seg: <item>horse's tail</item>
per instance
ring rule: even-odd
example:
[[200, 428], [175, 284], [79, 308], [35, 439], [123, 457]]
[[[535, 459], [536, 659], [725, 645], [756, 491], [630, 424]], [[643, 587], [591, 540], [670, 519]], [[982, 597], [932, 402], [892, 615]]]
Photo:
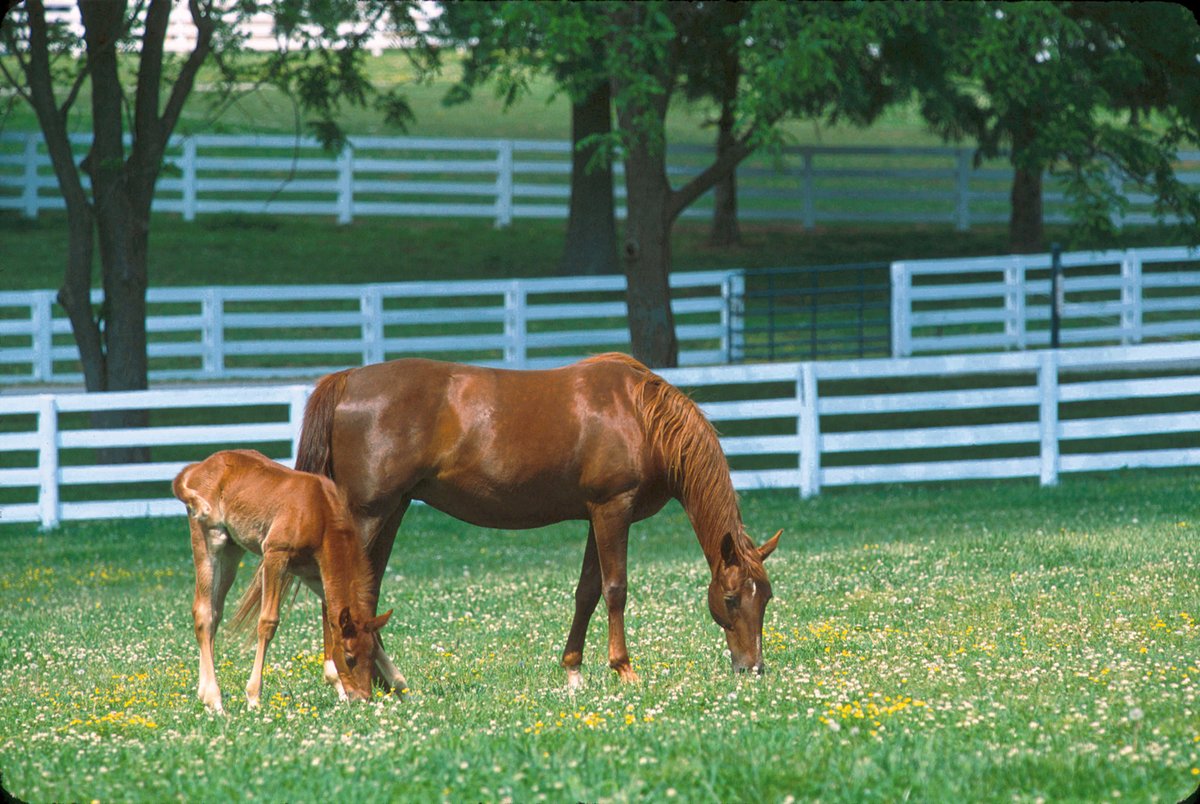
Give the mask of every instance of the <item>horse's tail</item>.
[[344, 392], [347, 377], [352, 368], [327, 375], [318, 381], [306, 405], [295, 464], [296, 470], [332, 477], [332, 431], [334, 414]]
[[[306, 406], [295, 464], [296, 470], [332, 477], [332, 430], [334, 413], [344, 391], [346, 376], [351, 369], [327, 375], [319, 380]], [[261, 611], [262, 577], [261, 565], [240, 600], [229, 626], [231, 634], [241, 634], [245, 643], [252, 643], [255, 631], [250, 626], [258, 620]], [[296, 577], [290, 574], [285, 574], [284, 586], [281, 592], [281, 599], [285, 598]]]

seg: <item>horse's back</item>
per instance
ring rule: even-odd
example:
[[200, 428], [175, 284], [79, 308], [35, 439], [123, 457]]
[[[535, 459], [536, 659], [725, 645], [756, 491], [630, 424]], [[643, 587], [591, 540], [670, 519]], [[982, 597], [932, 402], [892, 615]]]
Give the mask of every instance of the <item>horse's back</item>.
[[351, 499], [362, 504], [395, 497], [419, 499], [468, 522], [498, 527], [530, 527], [564, 519], [587, 519], [590, 505], [643, 485], [648, 468], [644, 439], [634, 399], [638, 378], [636, 367], [614, 360], [592, 360], [557, 369], [526, 371], [487, 368], [419, 359], [403, 359], [361, 368], [349, 374], [333, 427], [335, 478]]

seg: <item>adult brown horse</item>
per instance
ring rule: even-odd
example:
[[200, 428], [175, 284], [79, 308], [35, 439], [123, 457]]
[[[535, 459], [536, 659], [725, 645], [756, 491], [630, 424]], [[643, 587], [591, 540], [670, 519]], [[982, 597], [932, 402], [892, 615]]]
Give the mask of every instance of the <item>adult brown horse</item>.
[[[306, 407], [296, 468], [330, 477], [344, 493], [372, 563], [376, 596], [402, 518], [413, 500], [420, 500], [463, 521], [482, 526], [512, 529], [534, 528], [565, 520], [588, 520], [589, 532], [575, 598], [575, 612], [562, 659], [571, 689], [582, 685], [581, 665], [588, 622], [602, 594], [608, 607], [608, 662], [623, 681], [636, 681], [625, 643], [627, 533], [631, 523], [654, 515], [671, 497], [681, 501], [711, 568], [708, 605], [714, 620], [725, 629], [734, 669], [762, 672], [762, 628], [765, 608], [773, 593], [762, 562], [776, 548], [780, 532], [758, 548], [746, 534], [727, 463], [713, 427], [689, 398], [631, 357], [616, 353], [600, 355], [563, 368], [540, 371], [499, 370], [420, 359], [403, 359], [329, 374], [319, 381]], [[400, 689], [404, 680], [382, 649], [377, 652], [381, 677]]]

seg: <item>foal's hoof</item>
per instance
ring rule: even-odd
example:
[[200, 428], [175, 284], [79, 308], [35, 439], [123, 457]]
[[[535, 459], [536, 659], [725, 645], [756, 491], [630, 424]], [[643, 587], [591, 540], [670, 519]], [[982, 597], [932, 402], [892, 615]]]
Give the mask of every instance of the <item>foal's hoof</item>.
[[637, 683], [640, 679], [630, 665], [624, 664], [613, 668], [616, 672], [620, 681], [624, 683]]

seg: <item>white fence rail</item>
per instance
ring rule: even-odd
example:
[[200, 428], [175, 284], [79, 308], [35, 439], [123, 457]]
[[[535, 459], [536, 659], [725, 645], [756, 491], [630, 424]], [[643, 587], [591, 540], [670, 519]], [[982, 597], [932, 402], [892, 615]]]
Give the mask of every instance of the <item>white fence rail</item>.
[[[1043, 486], [1057, 483], [1060, 473], [1200, 465], [1200, 343], [1188, 343], [943, 357], [684, 368], [661, 372], [668, 380], [691, 391], [720, 429], [738, 489], [792, 488], [809, 497], [827, 486], [998, 478], [1037, 478]], [[307, 386], [232, 388], [204, 386], [191, 389], [116, 393], [0, 396], [0, 522], [37, 522], [48, 528], [62, 520], [183, 514], [169, 490], [169, 481], [185, 463], [226, 447], [256, 447], [289, 465], [293, 459]], [[152, 427], [134, 430], [97, 430], [87, 415], [93, 410], [149, 409]], [[152, 448], [152, 464], [97, 465], [94, 448], [133, 445]]]
[[[976, 258], [894, 262], [891, 267], [892, 319], [892, 355], [899, 358], [917, 353], [1036, 348], [1050, 345], [1051, 293], [1051, 254], [1034, 254]], [[1071, 346], [1106, 343], [1130, 345], [1150, 341], [1200, 337], [1200, 246], [1100, 252], [1075, 252], [1061, 254], [1060, 345]]]
[[[148, 345], [151, 381], [297, 378], [408, 355], [417, 355], [516, 368], [559, 366], [588, 354], [608, 350], [630, 351], [623, 276], [447, 282], [417, 282], [367, 285], [171, 288], [153, 288], [148, 291]], [[82, 376], [69, 322], [51, 291], [0, 292], [0, 383], [80, 383]], [[737, 345], [737, 313], [731, 301], [741, 295], [741, 273], [728, 271], [677, 272], [670, 276], [682, 365], [728, 362]]]
[[[185, 220], [220, 213], [330, 216], [345, 224], [361, 216], [486, 218], [503, 227], [518, 219], [566, 219], [570, 187], [570, 142], [560, 141], [506, 140], [456, 140], [403, 137], [355, 137], [341, 154], [329, 155], [314, 139], [279, 136], [199, 135], [173, 138], [157, 188], [154, 210], [181, 214]], [[974, 224], [1007, 221], [1012, 169], [999, 160], [975, 168], [972, 149], [940, 147], [796, 147], [785, 148], [779, 155], [754, 155], [738, 169], [739, 217], [743, 220], [795, 221], [810, 229], [821, 223], [848, 222], [943, 223], [964, 231]], [[0, 133], [0, 209], [14, 209], [33, 219], [44, 209], [62, 209], [64, 204], [39, 133]], [[671, 148], [668, 171], [677, 183], [701, 171], [712, 157], [709, 147], [685, 146]], [[1130, 193], [1130, 211], [1120, 220], [1128, 225], [1153, 222], [1152, 198]], [[1048, 223], [1068, 220], [1062, 194], [1048, 178], [1043, 202]], [[1200, 182], [1200, 152], [1183, 152], [1177, 169], [1185, 182]], [[711, 193], [683, 213], [685, 217], [700, 218], [711, 215]], [[622, 167], [616, 166], [618, 215], [624, 217]], [[85, 134], [72, 138], [80, 160], [91, 143]]]

